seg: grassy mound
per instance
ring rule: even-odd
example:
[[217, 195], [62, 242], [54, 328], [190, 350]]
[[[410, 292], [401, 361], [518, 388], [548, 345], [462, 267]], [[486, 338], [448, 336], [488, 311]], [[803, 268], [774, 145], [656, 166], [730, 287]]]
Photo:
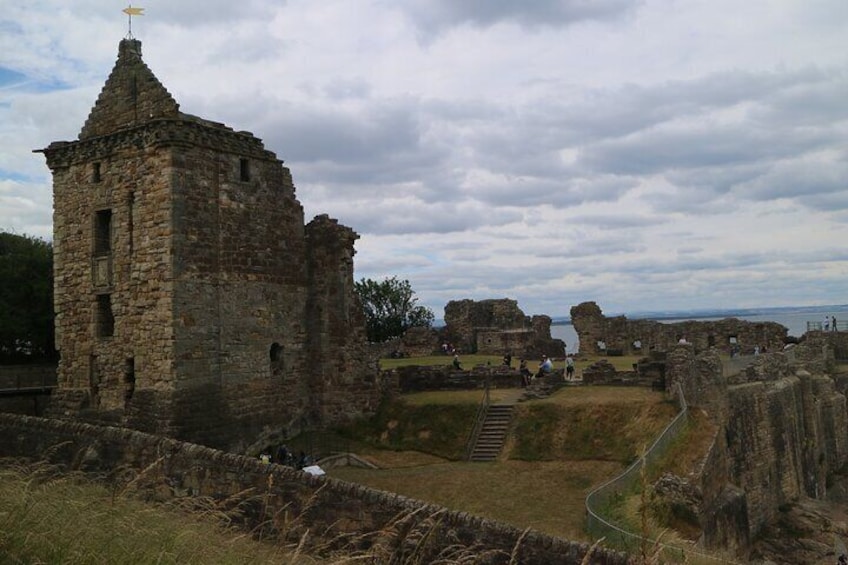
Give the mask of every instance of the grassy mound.
[[[522, 527], [530, 526], [548, 533], [572, 539], [587, 539], [584, 531], [585, 497], [592, 488], [620, 471], [635, 458], [645, 444], [649, 444], [677, 412], [676, 405], [666, 400], [665, 395], [642, 388], [568, 387], [546, 400], [517, 405], [513, 427], [501, 460], [493, 463], [469, 463], [456, 460], [462, 453], [480, 398], [480, 391], [430, 392], [407, 396], [382, 408], [377, 418], [350, 433], [362, 434], [367, 428], [371, 445], [416, 451], [395, 452], [393, 457], [380, 459], [378, 454], [369, 455], [384, 468], [377, 470], [338, 468], [329, 472], [333, 476], [496, 519]], [[422, 459], [416, 452], [425, 441], [427, 451], [454, 460]], [[492, 392], [496, 402], [500, 395], [515, 393], [497, 390]]]
[[382, 403], [374, 417], [359, 421], [339, 432], [343, 435], [375, 448], [399, 451], [416, 451], [451, 460], [457, 460], [463, 457], [466, 443], [477, 412], [480, 393], [468, 396], [467, 402], [432, 403], [416, 403], [401, 399]]

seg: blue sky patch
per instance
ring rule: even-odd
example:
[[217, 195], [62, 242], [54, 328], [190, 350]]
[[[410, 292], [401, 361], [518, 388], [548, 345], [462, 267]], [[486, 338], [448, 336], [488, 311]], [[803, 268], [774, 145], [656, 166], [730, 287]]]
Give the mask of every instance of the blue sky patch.
[[0, 180], [9, 180], [23, 183], [28, 182], [32, 180], [31, 178], [25, 175], [16, 172], [0, 169]]
[[10, 69], [0, 66], [0, 87], [4, 87], [9, 86], [26, 81], [27, 79], [26, 75]]

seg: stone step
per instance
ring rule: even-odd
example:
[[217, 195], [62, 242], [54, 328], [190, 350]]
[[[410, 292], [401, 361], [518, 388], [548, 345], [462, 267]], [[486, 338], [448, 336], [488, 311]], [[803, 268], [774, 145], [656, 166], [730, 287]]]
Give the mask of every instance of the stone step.
[[477, 440], [470, 457], [470, 461], [492, 461], [496, 460], [503, 448], [505, 439], [512, 417], [514, 407], [511, 403], [507, 405], [495, 405], [489, 406]]
[[509, 421], [500, 421], [498, 422], [492, 422], [484, 423], [482, 429], [486, 430], [487, 429], [497, 430], [498, 429], [507, 429], [509, 426]]

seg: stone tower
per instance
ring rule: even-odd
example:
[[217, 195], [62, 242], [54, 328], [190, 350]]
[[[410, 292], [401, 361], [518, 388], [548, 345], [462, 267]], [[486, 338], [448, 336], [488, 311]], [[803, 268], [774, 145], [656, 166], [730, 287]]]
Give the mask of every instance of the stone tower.
[[364, 320], [353, 286], [354, 231], [323, 215], [306, 225], [289, 170], [255, 136], [181, 112], [177, 103], [142, 60], [140, 40], [123, 39], [115, 65], [76, 141], [53, 143], [43, 151], [54, 178], [54, 267], [57, 346], [61, 353], [58, 388], [51, 403], [54, 415], [105, 421], [219, 447], [239, 449], [264, 431], [297, 432], [300, 428], [327, 425], [374, 410], [378, 399], [376, 367], [367, 361]]

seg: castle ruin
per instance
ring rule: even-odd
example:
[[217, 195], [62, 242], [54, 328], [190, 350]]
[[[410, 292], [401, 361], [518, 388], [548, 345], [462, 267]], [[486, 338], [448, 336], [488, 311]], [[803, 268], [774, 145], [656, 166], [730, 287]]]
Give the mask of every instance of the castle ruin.
[[444, 336], [463, 352], [493, 355], [501, 355], [507, 353], [528, 357], [538, 357], [542, 355], [553, 357], [564, 357], [566, 345], [562, 340], [551, 337], [550, 329], [552, 321], [550, 317], [545, 315], [526, 316], [518, 306], [517, 301], [509, 299], [493, 299], [478, 301], [466, 299], [449, 302], [445, 307], [445, 325]]
[[682, 340], [693, 345], [696, 351], [704, 351], [714, 348], [726, 353], [751, 354], [757, 348], [761, 351], [781, 351], [787, 339], [787, 328], [775, 322], [750, 322], [733, 318], [714, 321], [687, 321], [675, 323], [663, 323], [652, 320], [629, 320], [625, 316], [605, 317], [596, 302], [585, 302], [571, 308], [570, 312], [572, 324], [578, 336], [581, 353], [592, 355], [639, 355], [654, 351], [669, 351]]
[[363, 317], [353, 284], [354, 231], [321, 214], [306, 225], [289, 169], [252, 134], [181, 112], [177, 103], [142, 60], [140, 40], [123, 39], [115, 65], [76, 141], [52, 142], [43, 152], [53, 175], [56, 342], [61, 354], [57, 389], [51, 402], [52, 415], [113, 423], [217, 447], [239, 449], [261, 432], [273, 430], [288, 432], [335, 423], [375, 410], [378, 399], [377, 368], [368, 359]]

